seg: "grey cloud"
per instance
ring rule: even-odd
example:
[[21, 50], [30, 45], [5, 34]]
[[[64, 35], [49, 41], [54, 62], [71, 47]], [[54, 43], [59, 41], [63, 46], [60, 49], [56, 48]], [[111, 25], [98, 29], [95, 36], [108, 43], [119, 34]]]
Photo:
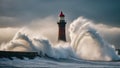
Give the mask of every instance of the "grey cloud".
[[0, 27], [4, 27], [2, 28], [7, 27], [18, 27], [23, 26], [22, 23], [24, 23], [25, 25], [25, 23], [14, 17], [9, 17], [1, 16], [0, 19]]
[[[102, 23], [114, 26], [120, 26], [120, 12], [119, 14], [120, 10], [120, 1], [118, 0], [50, 0], [52, 1], [46, 0], [23, 0], [25, 1], [21, 0], [0, 0], [0, 16], [15, 17], [19, 18], [22, 21], [30, 21], [35, 19], [38, 18], [46, 17], [52, 15], [57, 17], [58, 13], [62, 10], [65, 12], [67, 19], [71, 21], [76, 18], [80, 16], [83, 16], [89, 19], [93, 19], [92, 20], [97, 22], [99, 23], [104, 22]], [[22, 25], [24, 25], [23, 22]]]

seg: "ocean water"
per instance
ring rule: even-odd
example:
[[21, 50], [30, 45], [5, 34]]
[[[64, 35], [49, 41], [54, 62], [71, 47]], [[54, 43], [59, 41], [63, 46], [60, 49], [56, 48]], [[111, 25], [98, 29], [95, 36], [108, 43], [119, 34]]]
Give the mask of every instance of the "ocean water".
[[55, 45], [52, 44], [47, 38], [34, 33], [26, 32], [25, 29], [22, 29], [16, 33], [16, 34], [10, 42], [1, 44], [0, 46], [0, 50], [9, 51], [21, 51], [34, 52], [32, 51], [38, 52], [39, 55], [43, 57], [37, 57], [33, 59], [24, 58], [24, 60], [21, 60], [12, 56], [13, 60], [12, 60], [5, 58], [0, 58], [0, 68], [15, 68], [13, 67], [30, 68], [40, 67], [43, 68], [73, 68], [88, 67], [86, 68], [92, 67], [90, 68], [96, 67], [94, 68], [101, 67], [106, 67], [111, 68], [109, 67], [118, 68], [120, 67], [120, 61], [119, 63], [120, 58], [118, 54], [117, 54], [115, 50], [114, 45], [110, 44], [103, 39], [97, 30], [92, 27], [92, 23], [89, 21], [81, 17], [72, 22], [70, 25], [69, 30], [71, 42], [62, 42], [64, 41], [59, 42]]
[[16, 67], [21, 68], [83, 68], [81, 67], [86, 68], [119, 68], [120, 66], [120, 62], [119, 61], [113, 62], [106, 62], [100, 61], [102, 62], [98, 61], [91, 61], [76, 59], [72, 59], [74, 58], [68, 59], [57, 59], [49, 58], [45, 57], [47, 58], [43, 57], [44, 58], [37, 57], [33, 59], [24, 58], [24, 60], [16, 59], [18, 58], [13, 57], [13, 60], [10, 60], [6, 58], [0, 59], [0, 68], [18, 68]]

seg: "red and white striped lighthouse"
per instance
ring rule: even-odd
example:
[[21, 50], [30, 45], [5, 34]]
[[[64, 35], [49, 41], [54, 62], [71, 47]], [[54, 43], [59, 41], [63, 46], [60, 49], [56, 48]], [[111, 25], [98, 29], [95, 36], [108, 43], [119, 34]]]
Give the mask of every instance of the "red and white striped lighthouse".
[[66, 34], [65, 27], [66, 23], [64, 18], [65, 16], [61, 10], [60, 16], [59, 14], [59, 19], [60, 17], [58, 24], [57, 22], [59, 30], [58, 37], [58, 41], [66, 41]]

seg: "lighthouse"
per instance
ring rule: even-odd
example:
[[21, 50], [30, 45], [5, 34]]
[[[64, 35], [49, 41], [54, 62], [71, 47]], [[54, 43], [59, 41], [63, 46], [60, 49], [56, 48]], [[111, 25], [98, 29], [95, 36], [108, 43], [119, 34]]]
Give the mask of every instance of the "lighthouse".
[[58, 41], [62, 41], [66, 42], [66, 34], [65, 27], [66, 23], [64, 18], [65, 16], [61, 10], [61, 12], [59, 16], [59, 22], [57, 23], [58, 25], [59, 30], [58, 33]]

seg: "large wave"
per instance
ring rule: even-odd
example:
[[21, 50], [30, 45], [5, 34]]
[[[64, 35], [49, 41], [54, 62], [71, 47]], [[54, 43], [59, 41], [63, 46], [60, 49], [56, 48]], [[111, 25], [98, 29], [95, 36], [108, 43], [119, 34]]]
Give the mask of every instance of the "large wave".
[[79, 17], [78, 19], [74, 20], [72, 24], [70, 24], [69, 33], [70, 31], [71, 45], [72, 45], [74, 50], [79, 57], [83, 59], [90, 60], [98, 60], [105, 61], [118, 60], [119, 58], [115, 51], [115, 50], [114, 46], [106, 42], [94, 28], [93, 26], [92, 28], [92, 22], [88, 20], [83, 18], [84, 17]]
[[56, 45], [53, 46], [48, 39], [38, 34], [32, 33], [31, 32], [31, 31], [26, 28], [24, 28], [17, 32], [13, 39], [9, 42], [8, 43], [4, 43], [0, 46], [0, 50], [9, 51], [20, 51], [35, 52], [39, 52], [37, 53], [41, 56], [47, 56], [58, 59], [60, 58], [64, 58], [75, 57], [75, 56], [72, 49], [69, 44], [70, 43], [61, 42]]
[[[81, 17], [79, 17], [79, 18], [73, 21], [70, 25], [69, 31], [70, 33], [71, 42], [60, 42], [56, 45], [53, 45], [48, 39], [44, 37], [39, 34], [33, 33], [35, 32], [31, 32], [26, 28], [22, 29], [16, 33], [16, 34], [12, 40], [10, 42], [1, 44], [0, 49], [0, 50], [9, 51], [23, 51], [34, 52], [32, 51], [38, 52], [38, 54], [42, 56], [46, 56], [46, 55], [50, 57], [58, 59], [61, 58], [78, 58], [88, 60], [99, 60], [104, 61], [119, 60], [119, 58], [117, 54], [116, 55], [115, 50], [111, 44], [107, 43], [91, 25], [92, 23], [88, 20]], [[27, 30], [29, 31], [26, 31]]]

